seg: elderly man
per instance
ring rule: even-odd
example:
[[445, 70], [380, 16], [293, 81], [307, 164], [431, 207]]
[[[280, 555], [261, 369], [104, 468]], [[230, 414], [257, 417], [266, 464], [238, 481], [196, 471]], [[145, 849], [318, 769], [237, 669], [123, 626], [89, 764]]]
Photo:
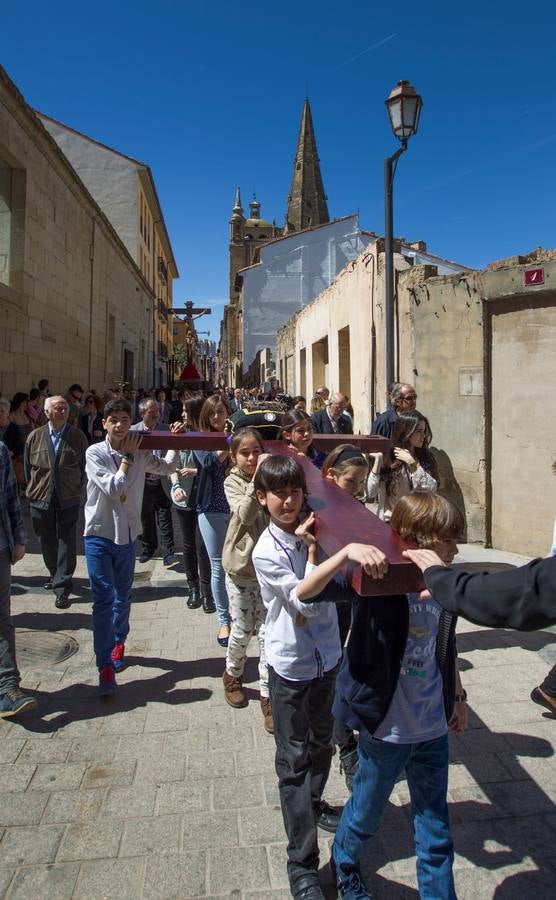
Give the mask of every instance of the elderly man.
[[330, 395], [329, 389], [324, 385], [318, 387], [315, 391], [315, 395], [320, 397], [326, 403], [328, 403]]
[[344, 394], [336, 392], [331, 395], [328, 405], [325, 409], [315, 413], [311, 416], [315, 432], [323, 434], [353, 434], [353, 429], [351, 423], [350, 418], [344, 414], [347, 408], [348, 399]]
[[242, 410], [244, 404], [242, 400], [243, 392], [241, 388], [236, 388], [233, 393], [233, 397], [230, 401], [231, 412], [234, 413]]
[[9, 450], [4, 443], [0, 442], [0, 718], [8, 718], [36, 708], [37, 702], [34, 698], [24, 694], [19, 688], [20, 677], [16, 662], [15, 643], [15, 629], [12, 623], [10, 605], [11, 567], [24, 557], [25, 552], [26, 536], [20, 504], [17, 484], [11, 463]]
[[45, 413], [48, 420], [46, 425], [34, 430], [29, 436], [24, 450], [24, 469], [33, 527], [40, 540], [42, 555], [49, 574], [45, 589], [55, 591], [57, 609], [67, 609], [71, 604], [72, 578], [76, 564], [76, 529], [85, 477], [85, 454], [88, 444], [86, 436], [81, 429], [68, 424], [69, 404], [61, 395], [45, 399]]
[[[145, 481], [141, 512], [142, 533], [140, 538], [142, 550], [139, 562], [144, 563], [153, 557], [158, 545], [157, 528], [157, 520], [159, 525], [162, 547], [163, 563], [168, 566], [173, 564], [176, 560], [174, 549], [174, 538], [172, 518], [172, 501], [168, 490], [163, 490], [167, 483], [167, 477], [147, 471], [145, 475]], [[156, 430], [160, 420], [160, 407], [158, 402], [149, 397], [139, 402], [139, 413], [141, 421], [131, 427], [130, 432], [148, 432]], [[164, 456], [163, 451], [153, 450], [152, 455], [159, 458]]]
[[389, 404], [387, 410], [376, 417], [372, 425], [371, 434], [391, 438], [394, 426], [399, 413], [404, 413], [415, 409], [416, 405], [417, 395], [415, 390], [409, 383], [394, 383], [389, 386], [388, 393]]

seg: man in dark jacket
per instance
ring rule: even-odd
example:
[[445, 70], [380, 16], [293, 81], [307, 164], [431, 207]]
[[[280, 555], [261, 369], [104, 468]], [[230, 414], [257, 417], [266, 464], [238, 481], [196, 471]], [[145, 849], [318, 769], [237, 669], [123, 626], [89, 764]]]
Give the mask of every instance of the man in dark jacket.
[[19, 688], [20, 675], [17, 667], [15, 651], [15, 630], [11, 617], [10, 603], [11, 567], [24, 557], [25, 552], [26, 536], [19, 498], [19, 493], [8, 448], [0, 441], [0, 718], [7, 718], [36, 708], [37, 702], [34, 698], [24, 694]]
[[347, 406], [347, 400], [346, 396], [340, 393], [334, 393], [331, 397], [329, 404], [324, 410], [317, 412], [312, 415], [312, 419], [314, 431], [321, 434], [353, 434], [353, 430], [350, 419], [345, 413]]
[[499, 628], [503, 627], [526, 631], [538, 630], [556, 624], [556, 557], [536, 559], [521, 567], [494, 573], [470, 573], [443, 564], [438, 555], [429, 549], [405, 550], [404, 555], [417, 565], [424, 574], [426, 585], [435, 599], [449, 612], [460, 615], [476, 624]]
[[50, 575], [44, 589], [53, 590], [56, 596], [55, 606], [60, 609], [67, 609], [71, 604], [72, 577], [76, 567], [76, 529], [85, 477], [85, 454], [88, 444], [87, 438], [81, 429], [68, 424], [70, 411], [68, 402], [60, 395], [46, 398], [45, 408], [48, 424], [30, 433], [25, 447], [24, 468], [33, 527], [40, 539], [42, 555]]
[[386, 411], [377, 416], [372, 425], [371, 434], [383, 436], [390, 439], [399, 413], [404, 413], [414, 410], [416, 406], [417, 395], [415, 390], [410, 384], [404, 383], [394, 383], [389, 386], [388, 393], [388, 399], [389, 403]]

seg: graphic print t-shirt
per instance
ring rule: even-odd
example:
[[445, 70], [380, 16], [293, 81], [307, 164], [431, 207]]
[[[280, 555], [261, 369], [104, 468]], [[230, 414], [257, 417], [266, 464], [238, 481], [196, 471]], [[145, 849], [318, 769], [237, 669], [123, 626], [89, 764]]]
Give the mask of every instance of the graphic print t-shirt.
[[436, 739], [447, 733], [447, 723], [444, 708], [442, 678], [436, 660], [436, 644], [439, 619], [443, 608], [433, 599], [419, 600], [419, 594], [409, 594], [408, 598], [409, 606], [409, 630], [398, 682], [393, 698], [385, 718], [374, 734], [374, 738], [398, 744], [417, 743]]

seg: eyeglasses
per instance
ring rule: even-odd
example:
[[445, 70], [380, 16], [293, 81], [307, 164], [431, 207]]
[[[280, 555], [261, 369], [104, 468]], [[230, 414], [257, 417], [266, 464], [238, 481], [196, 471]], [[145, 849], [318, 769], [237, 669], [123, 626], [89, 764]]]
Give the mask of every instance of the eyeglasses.
[[412, 394], [402, 395], [400, 397], [401, 400], [408, 400], [408, 401], [412, 400], [416, 400], [418, 395], [415, 393]]

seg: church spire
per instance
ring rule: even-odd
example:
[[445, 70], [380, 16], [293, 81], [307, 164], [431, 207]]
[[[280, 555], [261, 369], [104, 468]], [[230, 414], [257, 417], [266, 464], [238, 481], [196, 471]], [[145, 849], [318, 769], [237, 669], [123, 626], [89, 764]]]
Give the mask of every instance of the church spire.
[[232, 212], [232, 217], [231, 221], [238, 220], [243, 218], [243, 211], [241, 203], [240, 191], [240, 187], [238, 185], [236, 192], [235, 203]]
[[299, 135], [286, 216], [285, 232], [296, 231], [328, 222], [329, 218], [326, 196], [320, 168], [309, 100], [305, 99]]

